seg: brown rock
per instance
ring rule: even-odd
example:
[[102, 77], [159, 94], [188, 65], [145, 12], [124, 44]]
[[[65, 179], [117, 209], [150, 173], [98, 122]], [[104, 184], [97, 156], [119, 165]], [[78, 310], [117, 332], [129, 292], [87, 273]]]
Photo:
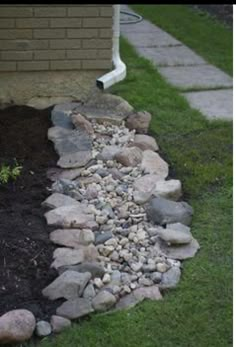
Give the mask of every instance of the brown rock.
[[6, 313], [0, 317], [0, 344], [9, 343], [16, 343], [25, 341], [31, 338], [36, 325], [36, 321], [34, 315], [30, 311], [23, 309], [16, 309], [18, 310], [13, 310]]
[[50, 323], [52, 327], [53, 333], [59, 333], [66, 328], [70, 327], [71, 325], [71, 321], [68, 319], [60, 316], [54, 315], [51, 318]]
[[131, 147], [129, 148], [125, 148], [121, 149], [121, 151], [116, 154], [114, 158], [123, 165], [126, 166], [132, 166], [132, 167], [136, 166], [141, 162], [142, 158], [142, 152], [139, 148], [135, 147]]
[[75, 127], [83, 130], [89, 134], [92, 135], [94, 133], [93, 128], [90, 122], [84, 117], [81, 114], [77, 113], [79, 114], [74, 114], [71, 116], [71, 120]]
[[151, 114], [145, 111], [141, 111], [143, 112], [132, 113], [134, 114], [129, 115], [126, 121], [126, 126], [131, 130], [135, 129], [138, 132], [136, 133], [145, 134], [149, 131], [148, 130], [151, 119]]
[[158, 149], [158, 146], [155, 139], [152, 137], [147, 135], [141, 134], [137, 134], [136, 136], [135, 134], [134, 141], [128, 146], [132, 147], [135, 146], [139, 148], [144, 151], [149, 149], [155, 151], [159, 150]]

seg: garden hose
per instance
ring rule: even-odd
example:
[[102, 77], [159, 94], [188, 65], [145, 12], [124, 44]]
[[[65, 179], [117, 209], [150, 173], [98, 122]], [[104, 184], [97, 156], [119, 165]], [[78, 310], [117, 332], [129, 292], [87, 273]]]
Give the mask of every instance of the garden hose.
[[124, 14], [138, 19], [131, 21], [122, 21], [121, 19], [120, 24], [135, 24], [141, 22], [143, 19], [143, 17], [139, 15], [129, 12], [124, 11], [120, 11], [121, 14]]

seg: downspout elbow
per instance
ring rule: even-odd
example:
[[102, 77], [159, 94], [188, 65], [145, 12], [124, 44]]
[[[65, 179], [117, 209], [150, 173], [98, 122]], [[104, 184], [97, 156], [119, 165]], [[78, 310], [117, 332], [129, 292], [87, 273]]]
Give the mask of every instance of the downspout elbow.
[[114, 69], [106, 74], [97, 79], [96, 82], [97, 87], [103, 90], [107, 89], [108, 88], [114, 84], [122, 80], [126, 77], [126, 65], [122, 62], [120, 58], [119, 47], [120, 25], [120, 5], [114, 5], [114, 15], [113, 36], [113, 52], [112, 59], [114, 67]]

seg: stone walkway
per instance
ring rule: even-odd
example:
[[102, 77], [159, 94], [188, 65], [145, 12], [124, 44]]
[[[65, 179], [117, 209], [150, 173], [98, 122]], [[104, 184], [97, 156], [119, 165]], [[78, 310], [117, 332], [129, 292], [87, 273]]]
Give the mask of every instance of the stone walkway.
[[[154, 65], [158, 68], [159, 73], [171, 84], [183, 91], [182, 95], [187, 99], [191, 107], [197, 109], [209, 119], [217, 119], [232, 120], [233, 116], [233, 81], [231, 77], [216, 67], [207, 63], [205, 60], [179, 41], [147, 20], [134, 24], [121, 24], [121, 33], [135, 48], [140, 55], [152, 61]], [[122, 10], [134, 13], [127, 5], [123, 5]], [[122, 14], [121, 17], [125, 21], [134, 19]]]

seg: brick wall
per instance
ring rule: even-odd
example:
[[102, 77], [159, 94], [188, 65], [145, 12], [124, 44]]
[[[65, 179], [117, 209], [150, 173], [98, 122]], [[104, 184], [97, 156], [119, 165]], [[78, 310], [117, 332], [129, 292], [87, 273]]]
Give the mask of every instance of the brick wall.
[[42, 70], [46, 71], [65, 70], [107, 70], [112, 68], [112, 37], [113, 9], [112, 5], [13, 5], [9, 6], [5, 5], [0, 5], [0, 71], [38, 71]]

